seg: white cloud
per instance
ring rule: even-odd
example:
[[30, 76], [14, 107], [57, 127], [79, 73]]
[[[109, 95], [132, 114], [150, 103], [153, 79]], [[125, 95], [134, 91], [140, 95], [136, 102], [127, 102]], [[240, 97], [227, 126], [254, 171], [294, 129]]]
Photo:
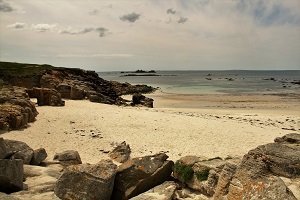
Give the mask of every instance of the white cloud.
[[53, 30], [57, 25], [58, 24], [32, 24], [31, 28], [36, 31], [39, 32], [44, 32]]
[[16, 22], [16, 23], [8, 25], [7, 27], [9, 28], [18, 29], [24, 29], [26, 25], [25, 23]]

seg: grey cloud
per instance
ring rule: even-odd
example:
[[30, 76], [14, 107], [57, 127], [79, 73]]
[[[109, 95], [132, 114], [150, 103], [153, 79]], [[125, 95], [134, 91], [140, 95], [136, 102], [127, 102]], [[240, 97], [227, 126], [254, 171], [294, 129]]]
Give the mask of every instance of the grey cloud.
[[99, 37], [103, 37], [106, 36], [109, 30], [103, 27], [94, 28], [92, 27], [86, 27], [88, 28], [84, 28], [80, 30], [72, 30], [71, 28], [64, 30], [62, 30], [58, 33], [62, 34], [75, 35], [81, 35], [92, 32], [95, 32], [99, 34]]
[[77, 31], [69, 29], [65, 30], [61, 30], [60, 33], [62, 34], [77, 35], [88, 33], [94, 31], [94, 28], [85, 28], [81, 30], [75, 30]]
[[167, 9], [166, 13], [169, 14], [174, 14], [172, 15], [176, 14], [176, 10], [173, 10], [172, 8], [168, 8], [170, 9]]
[[129, 21], [127, 22], [133, 23], [139, 19], [140, 16], [141, 15], [134, 12], [133, 13], [127, 14], [120, 17], [120, 20], [125, 21]]
[[185, 17], [180, 17], [180, 19], [176, 22], [178, 23], [183, 24], [189, 19]]
[[9, 28], [18, 29], [24, 29], [26, 25], [25, 23], [16, 22], [16, 23], [6, 26]]
[[108, 31], [109, 30], [103, 27], [99, 27], [95, 29], [97, 33], [98, 32], [99, 33], [99, 37], [103, 37], [107, 35]]
[[14, 10], [9, 3], [5, 2], [2, 0], [0, 0], [0, 12], [10, 12], [14, 11]]

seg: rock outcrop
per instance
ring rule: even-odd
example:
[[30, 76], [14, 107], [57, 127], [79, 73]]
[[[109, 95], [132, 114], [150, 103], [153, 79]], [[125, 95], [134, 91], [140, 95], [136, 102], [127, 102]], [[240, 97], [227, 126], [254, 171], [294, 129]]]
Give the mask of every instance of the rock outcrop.
[[129, 145], [127, 145], [125, 141], [120, 144], [115, 147], [117, 148], [114, 148], [112, 152], [109, 153], [109, 157], [114, 160], [120, 163], [123, 163], [127, 161], [130, 157], [131, 150]]
[[97, 73], [93, 71], [86, 71], [81, 69], [71, 68], [54, 67], [49, 65], [23, 64], [18, 63], [0, 62], [0, 79], [3, 79], [6, 83], [30, 89], [34, 87], [54, 89], [60, 93], [62, 98], [73, 99], [89, 99], [94, 102], [121, 105], [126, 105], [126, 101], [119, 96], [126, 94], [143, 93], [149, 93], [154, 91], [155, 89], [149, 86], [143, 85], [139, 85], [135, 86], [128, 83], [120, 83], [111, 81], [107, 81], [99, 77]]
[[194, 190], [198, 191], [207, 196], [212, 197], [216, 192], [222, 190], [220, 187], [218, 188], [217, 184], [224, 185], [228, 184], [232, 177], [230, 174], [234, 173], [238, 163], [239, 163], [239, 159], [232, 159], [224, 160], [220, 158], [216, 158], [208, 159], [204, 157], [189, 156], [185, 156], [177, 161], [174, 166], [173, 176], [180, 181], [185, 184], [190, 188]]
[[169, 157], [165, 154], [157, 154], [155, 155], [142, 157], [138, 158], [134, 158], [126, 162], [119, 166], [116, 177], [115, 182], [112, 198], [113, 200], [117, 200], [128, 199], [132, 197], [136, 196], [164, 182], [169, 179], [172, 171], [173, 162], [166, 159]]
[[30, 101], [29, 97], [24, 88], [7, 86], [0, 86], [0, 129], [5, 131], [14, 129], [18, 129], [26, 127], [28, 123], [33, 122], [38, 113], [33, 102]]
[[57, 196], [63, 200], [81, 200], [83, 199], [88, 200], [92, 200], [96, 199], [101, 200], [110, 200], [114, 185], [114, 181], [116, 173], [117, 167], [111, 160], [103, 160], [98, 163], [94, 165], [87, 164], [75, 165], [67, 167], [56, 183], [54, 191]]
[[55, 154], [53, 159], [59, 161], [60, 163], [61, 164], [65, 166], [72, 165], [82, 164], [82, 162], [80, 156], [78, 152], [73, 150], [67, 150], [60, 153], [57, 153]]
[[14, 160], [6, 159], [0, 159], [0, 192], [9, 193], [15, 192], [19, 191], [23, 189], [23, 161], [19, 159], [12, 159]]
[[36, 98], [37, 100], [37, 104], [40, 106], [48, 105], [51, 106], [64, 106], [65, 104], [65, 103], [61, 98], [61, 94], [54, 89], [43, 88], [39, 88], [33, 87], [32, 89], [28, 89], [26, 90], [30, 98]]

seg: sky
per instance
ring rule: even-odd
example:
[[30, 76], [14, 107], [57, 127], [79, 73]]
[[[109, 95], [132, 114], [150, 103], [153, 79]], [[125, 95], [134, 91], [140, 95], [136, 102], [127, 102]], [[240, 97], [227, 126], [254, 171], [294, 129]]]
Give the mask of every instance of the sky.
[[217, 70], [238, 69], [259, 70], [300, 69], [300, 0], [41, 0], [0, 0], [0, 61], [6, 61], [27, 63], [50, 64], [55, 66], [74, 67], [99, 71], [117, 71], [142, 69], [167, 70]]

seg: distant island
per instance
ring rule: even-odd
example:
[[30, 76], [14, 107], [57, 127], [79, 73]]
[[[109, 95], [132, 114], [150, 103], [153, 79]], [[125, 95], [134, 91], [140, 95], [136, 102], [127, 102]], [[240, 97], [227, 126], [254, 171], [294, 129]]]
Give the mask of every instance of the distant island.
[[156, 71], [154, 70], [147, 71], [139, 69], [137, 70], [132, 72], [130, 71], [127, 72], [123, 71], [120, 73], [156, 73]]

